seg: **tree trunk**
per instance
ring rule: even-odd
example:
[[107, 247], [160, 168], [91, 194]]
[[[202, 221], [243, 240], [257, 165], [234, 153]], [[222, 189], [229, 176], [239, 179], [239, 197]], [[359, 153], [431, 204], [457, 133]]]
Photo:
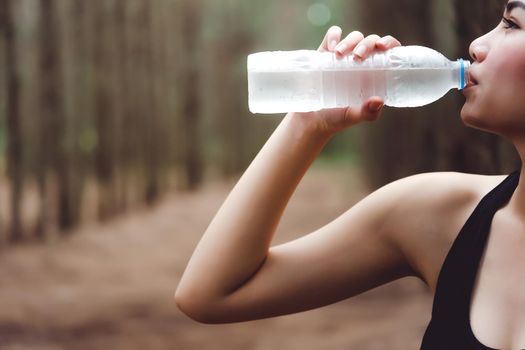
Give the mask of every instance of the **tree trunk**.
[[80, 224], [87, 170], [85, 154], [79, 141], [89, 119], [87, 104], [86, 82], [87, 78], [83, 73], [88, 60], [88, 52], [83, 25], [85, 9], [88, 4], [83, 0], [67, 0], [66, 24], [63, 28], [65, 45], [68, 53], [65, 64], [70, 68], [69, 74], [65, 80], [67, 84], [64, 88], [71, 106], [68, 110], [66, 119], [69, 126], [67, 136], [68, 144], [67, 154], [71, 185], [69, 189], [69, 212], [71, 227], [75, 227]]
[[116, 65], [115, 70], [116, 79], [115, 84], [116, 122], [115, 153], [115, 157], [117, 160], [117, 173], [116, 190], [117, 210], [121, 213], [126, 211], [128, 204], [128, 193], [127, 193], [129, 174], [132, 170], [129, 166], [126, 156], [126, 145], [125, 140], [127, 135], [128, 103], [129, 105], [126, 82], [126, 68], [128, 57], [128, 45], [126, 35], [127, 24], [126, 9], [128, 2], [124, 0], [118, 0], [116, 4], [113, 21], [114, 21], [115, 54]]
[[18, 242], [22, 241], [23, 237], [21, 217], [21, 209], [23, 182], [24, 174], [23, 170], [22, 147], [22, 137], [20, 108], [20, 83], [18, 67], [17, 48], [15, 32], [15, 25], [12, 8], [13, 2], [10, 0], [4, 0], [0, 2], [0, 18], [4, 28], [5, 45], [6, 53], [5, 70], [7, 77], [7, 94], [6, 98], [7, 108], [7, 114], [6, 118], [7, 128], [7, 174], [9, 179], [11, 208], [10, 213], [10, 226], [8, 232], [8, 240], [11, 242]]
[[99, 188], [98, 216], [100, 220], [104, 221], [114, 216], [117, 208], [115, 190], [115, 146], [113, 135], [115, 124], [114, 114], [115, 108], [113, 92], [114, 82], [113, 76], [115, 67], [112, 63], [111, 48], [114, 44], [114, 34], [111, 30], [110, 19], [114, 9], [114, 1], [92, 3], [95, 8], [94, 30], [95, 34], [94, 49], [94, 62], [96, 74], [95, 83], [95, 127], [97, 131], [98, 141], [95, 153], [95, 171]]
[[[48, 206], [48, 190], [46, 189], [48, 169], [52, 169], [57, 190], [57, 216], [56, 221], [60, 232], [66, 232], [73, 227], [71, 196], [70, 190], [72, 186], [70, 158], [66, 149], [67, 121], [64, 114], [62, 62], [60, 48], [61, 41], [58, 14], [58, 9], [54, 0], [40, 0], [41, 15], [40, 24], [40, 66], [41, 84], [40, 91], [41, 119], [42, 125], [39, 149], [41, 159], [39, 169], [38, 182], [42, 199], [42, 206]], [[37, 229], [37, 234], [41, 239], [45, 234], [47, 215], [46, 208], [42, 207], [39, 225], [44, 225]]]
[[146, 179], [144, 197], [146, 203], [150, 205], [157, 200], [160, 193], [159, 189], [160, 165], [159, 159], [161, 150], [157, 147], [159, 143], [157, 139], [158, 125], [160, 119], [155, 101], [156, 96], [155, 75], [155, 50], [152, 19], [153, 13], [152, 2], [144, 2], [142, 12], [139, 19], [141, 24], [143, 41], [141, 53], [145, 71], [144, 92], [143, 96], [145, 105], [143, 118], [145, 147], [145, 171]]
[[201, 10], [200, 1], [188, 0], [181, 1], [183, 15], [182, 19], [182, 25], [183, 41], [181, 44], [182, 56], [186, 66], [181, 74], [182, 78], [180, 88], [181, 93], [184, 92], [183, 105], [182, 109], [183, 127], [186, 132], [184, 142], [184, 159], [186, 175], [186, 184], [188, 189], [195, 189], [201, 184], [203, 177], [203, 171], [200, 130], [201, 106], [199, 87], [199, 72], [200, 68], [198, 64], [198, 45], [201, 22]]

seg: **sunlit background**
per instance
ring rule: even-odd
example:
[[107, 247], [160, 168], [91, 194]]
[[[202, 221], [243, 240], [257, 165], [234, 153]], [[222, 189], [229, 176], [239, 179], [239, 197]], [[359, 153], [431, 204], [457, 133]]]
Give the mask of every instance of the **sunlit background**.
[[[316, 49], [330, 25], [341, 25], [345, 35], [356, 29], [366, 34], [393, 35], [403, 43], [430, 46], [452, 59], [467, 57], [470, 42], [499, 23], [503, 1], [422, 0], [334, 0], [322, 1], [300, 0], [0, 0], [0, 285], [0, 349], [416, 349], [429, 316], [431, 297], [419, 281], [403, 281], [324, 309], [281, 318], [227, 326], [204, 326], [193, 322], [177, 311], [171, 296], [195, 244], [234, 183], [284, 115], [253, 115], [248, 111], [246, 57], [254, 51]], [[400, 177], [424, 171], [451, 170], [491, 174], [509, 171], [517, 166], [517, 158], [509, 144], [493, 136], [465, 128], [458, 117], [463, 98], [459, 91], [451, 91], [443, 98], [425, 107], [410, 109], [386, 108], [379, 121], [357, 127], [332, 138], [300, 188], [276, 237], [282, 242], [322, 226], [376, 187]]]

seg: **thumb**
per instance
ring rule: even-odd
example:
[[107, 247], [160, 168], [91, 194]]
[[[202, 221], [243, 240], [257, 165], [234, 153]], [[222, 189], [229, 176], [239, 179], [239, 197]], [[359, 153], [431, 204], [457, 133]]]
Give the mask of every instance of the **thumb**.
[[382, 109], [383, 109], [384, 103], [383, 98], [375, 96], [370, 98], [362, 104], [360, 109], [356, 108], [347, 108], [344, 119], [345, 119], [346, 124], [351, 124], [349, 126], [362, 122], [367, 121], [372, 121], [376, 120], [379, 116]]
[[382, 98], [378, 97], [372, 97], [366, 101], [363, 105], [361, 111], [365, 120], [367, 120], [372, 121], [377, 119], [384, 105], [384, 102]]

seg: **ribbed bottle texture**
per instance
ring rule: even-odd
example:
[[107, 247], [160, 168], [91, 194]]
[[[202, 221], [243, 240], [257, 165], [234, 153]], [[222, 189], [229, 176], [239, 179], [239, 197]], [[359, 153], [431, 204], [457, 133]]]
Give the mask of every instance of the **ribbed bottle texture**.
[[308, 50], [264, 52], [248, 55], [248, 74], [249, 108], [252, 113], [281, 113], [293, 111], [302, 112], [339, 107], [358, 106], [370, 96], [381, 96], [387, 105], [397, 107], [412, 107], [421, 106], [437, 100], [453, 88], [461, 89], [468, 83], [468, 70], [470, 62], [462, 59], [451, 61], [437, 51], [421, 46], [405, 46], [374, 54], [364, 60], [357, 60], [350, 56], [339, 59], [333, 53]]

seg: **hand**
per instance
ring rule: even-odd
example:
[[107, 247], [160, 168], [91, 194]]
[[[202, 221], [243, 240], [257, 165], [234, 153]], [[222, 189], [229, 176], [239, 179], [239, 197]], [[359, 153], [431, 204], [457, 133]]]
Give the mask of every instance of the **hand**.
[[[381, 97], [374, 96], [369, 98], [362, 104], [360, 108], [352, 107], [326, 109], [314, 112], [298, 113], [300, 112], [293, 113], [294, 117], [301, 118], [303, 123], [307, 123], [319, 132], [330, 135], [364, 121], [371, 121], [377, 119], [384, 104], [384, 102]], [[332, 26], [327, 32], [318, 50], [322, 52], [334, 52], [338, 58], [353, 54], [355, 59], [365, 59], [371, 54], [378, 51], [384, 51], [397, 46], [401, 45], [399, 41], [390, 35], [382, 37], [374, 34], [370, 35], [365, 38], [361, 32], [357, 31], [353, 31], [341, 40], [342, 31], [340, 27], [336, 26]]]

